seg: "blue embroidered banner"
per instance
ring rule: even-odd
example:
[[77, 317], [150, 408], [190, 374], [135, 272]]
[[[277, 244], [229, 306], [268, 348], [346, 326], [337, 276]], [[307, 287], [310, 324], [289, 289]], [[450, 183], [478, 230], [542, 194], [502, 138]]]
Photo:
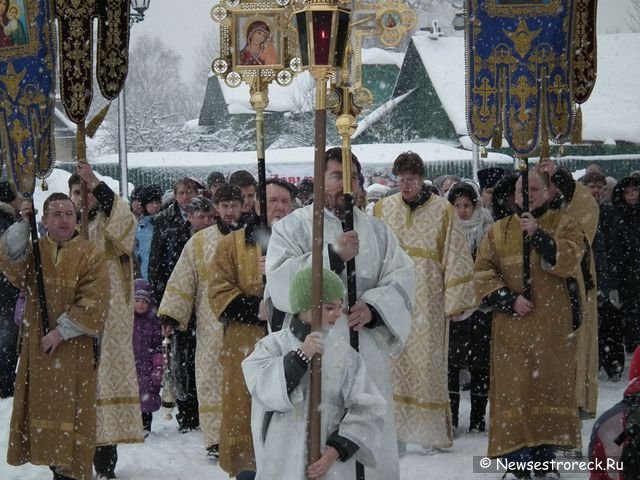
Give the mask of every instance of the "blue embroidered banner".
[[52, 54], [51, 5], [49, 0], [0, 0], [0, 158], [7, 167], [10, 179], [14, 182], [17, 192], [34, 192], [36, 176], [44, 179], [49, 173], [53, 162], [53, 115], [54, 107], [53, 86], [54, 62]]
[[482, 145], [489, 143], [495, 134], [504, 131], [505, 138], [518, 155], [527, 155], [537, 148], [543, 135], [561, 144], [571, 133], [573, 126], [572, 82], [574, 10], [573, 0], [466, 0], [466, 111], [468, 130], [473, 142]]

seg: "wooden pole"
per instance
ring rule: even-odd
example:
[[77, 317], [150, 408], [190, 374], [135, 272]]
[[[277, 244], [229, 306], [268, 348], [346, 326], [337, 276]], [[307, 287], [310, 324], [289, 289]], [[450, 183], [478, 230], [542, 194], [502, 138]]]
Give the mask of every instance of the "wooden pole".
[[[343, 230], [346, 232], [354, 230], [354, 200], [352, 188], [352, 156], [350, 139], [356, 128], [355, 116], [351, 112], [351, 104], [352, 100], [349, 88], [343, 88], [342, 105], [342, 109], [343, 113], [336, 119], [336, 127], [342, 138], [341, 152], [342, 156], [343, 190], [345, 202], [345, 216], [343, 226]], [[357, 291], [355, 258], [351, 258], [346, 264], [347, 277], [348, 308], [350, 313], [357, 300]], [[359, 351], [359, 334], [354, 328], [350, 328], [350, 345], [354, 350]], [[356, 460], [356, 480], [365, 480], [364, 465]]]
[[[267, 227], [268, 223], [267, 216], [266, 185], [266, 170], [264, 140], [264, 111], [268, 104], [268, 86], [262, 84], [259, 72], [258, 71], [251, 89], [250, 103], [256, 112], [256, 146], [258, 166], [258, 182], [260, 210], [260, 223], [262, 227]], [[267, 253], [263, 250], [263, 254]]]
[[[88, 194], [86, 182], [82, 179], [81, 186], [81, 202], [82, 204], [80, 208], [81, 218], [81, 233], [84, 239], [88, 239]], [[76, 137], [76, 142], [77, 160], [86, 160], [86, 132], [85, 121], [83, 120], [77, 124]]]
[[[326, 101], [327, 77], [319, 73], [316, 82], [315, 139], [314, 174], [314, 200], [313, 204], [312, 245], [312, 331], [322, 331], [322, 278], [324, 231], [324, 182], [326, 139]], [[308, 430], [308, 466], [319, 459], [321, 455], [321, 417], [319, 407], [321, 398], [322, 356], [317, 354], [311, 359], [310, 370], [310, 384]]]
[[[531, 286], [531, 275], [530, 252], [530, 239], [527, 233], [523, 231], [523, 296], [530, 301], [532, 297]], [[520, 164], [519, 168], [521, 173], [522, 183], [522, 209], [523, 213], [529, 211], [529, 200], [528, 195], [529, 191], [528, 178], [528, 161], [527, 157], [522, 157], [520, 160]]]
[[31, 201], [32, 212], [29, 216], [29, 222], [30, 226], [36, 278], [37, 292], [38, 296], [42, 322], [43, 336], [50, 332], [49, 322], [44, 279], [42, 269], [41, 254], [39, 246], [39, 242], [36, 218], [35, 207], [32, 194], [27, 193], [23, 193], [24, 198]]

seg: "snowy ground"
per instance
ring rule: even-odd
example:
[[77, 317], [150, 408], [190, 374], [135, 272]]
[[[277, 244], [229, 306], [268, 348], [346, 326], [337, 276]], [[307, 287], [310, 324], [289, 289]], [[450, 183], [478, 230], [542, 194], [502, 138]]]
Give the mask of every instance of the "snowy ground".
[[[178, 434], [176, 420], [166, 421], [157, 412], [154, 417], [153, 432], [143, 445], [122, 445], [118, 447], [119, 459], [117, 474], [119, 480], [223, 480], [229, 478], [218, 466], [206, 458], [200, 431], [184, 434]], [[402, 480], [420, 480], [424, 479], [455, 480], [474, 478], [489, 480], [497, 480], [502, 475], [473, 473], [473, 457], [485, 455], [488, 436], [480, 434], [462, 434], [455, 440], [453, 448], [443, 452], [425, 455], [410, 446], [408, 455], [401, 460]], [[28, 465], [20, 467], [9, 467], [4, 459], [6, 450], [12, 399], [0, 400], [0, 454], [3, 458], [0, 464], [0, 480], [38, 480], [50, 478], [50, 473], [47, 468]], [[598, 415], [621, 399], [626, 382], [611, 383], [601, 378]], [[461, 408], [461, 430], [465, 432], [468, 425], [469, 405], [468, 392], [464, 392]], [[589, 420], [583, 423], [583, 451], [586, 451], [593, 422]], [[561, 476], [563, 480], [588, 479], [587, 473], [568, 473]]]

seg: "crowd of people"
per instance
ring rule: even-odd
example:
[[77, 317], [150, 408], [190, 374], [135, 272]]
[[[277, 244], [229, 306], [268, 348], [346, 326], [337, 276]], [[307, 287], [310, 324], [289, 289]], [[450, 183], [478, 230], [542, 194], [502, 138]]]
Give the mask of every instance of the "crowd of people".
[[[448, 175], [428, 180], [423, 160], [413, 151], [399, 154], [388, 177], [365, 179], [358, 159], [352, 154], [353, 230], [346, 232], [341, 149], [333, 148], [325, 153], [322, 332], [312, 331], [313, 180], [306, 179], [296, 185], [271, 177], [261, 189], [250, 172], [239, 170], [228, 176], [214, 171], [204, 180], [181, 177], [167, 193], [158, 185], [137, 186], [128, 203], [110, 189], [82, 159], [65, 192], [52, 193], [44, 202], [40, 241], [30, 242], [31, 203], [18, 197], [8, 181], [0, 185], [0, 398], [14, 396], [7, 462], [50, 466], [54, 479], [102, 479], [116, 479], [118, 444], [145, 442], [162, 402], [175, 399], [179, 432], [202, 431], [203, 453], [236, 479], [348, 478], [360, 463], [367, 479], [399, 480], [399, 461], [410, 443], [428, 451], [451, 448], [460, 434], [488, 435], [488, 456], [527, 461], [551, 461], [559, 451], [582, 452], [580, 421], [596, 415], [598, 369], [614, 383], [621, 380], [626, 357], [640, 345], [640, 172], [615, 182], [593, 163], [579, 180], [551, 159], [543, 158], [525, 174], [493, 167], [478, 171], [479, 182]], [[309, 366], [315, 355], [322, 355], [322, 455], [307, 466], [306, 424], [309, 413]], [[555, 468], [529, 469], [519, 464], [505, 473], [504, 479], [560, 478]], [[347, 264], [355, 265], [356, 303], [347, 308]], [[470, 389], [470, 419], [460, 420], [461, 393]], [[351, 332], [359, 336], [359, 353], [348, 345]], [[88, 222], [80, 232], [80, 212], [86, 210]]]

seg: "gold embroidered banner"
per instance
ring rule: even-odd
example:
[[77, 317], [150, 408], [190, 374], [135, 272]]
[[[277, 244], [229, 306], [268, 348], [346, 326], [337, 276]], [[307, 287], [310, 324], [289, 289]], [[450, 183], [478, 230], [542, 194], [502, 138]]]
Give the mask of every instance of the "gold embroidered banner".
[[30, 193], [34, 191], [36, 177], [44, 178], [49, 174], [53, 161], [53, 131], [52, 122], [54, 106], [53, 87], [54, 68], [52, 55], [51, 6], [49, 0], [0, 0], [0, 157], [18, 193]]
[[518, 155], [528, 155], [540, 145], [542, 139], [548, 137], [559, 143], [566, 141], [572, 131], [574, 118], [573, 110], [574, 12], [574, 0], [466, 0], [466, 111], [468, 131], [474, 143], [485, 145], [504, 129], [504, 137]]
[[573, 69], [574, 73], [573, 82], [574, 101], [579, 104], [586, 102], [590, 95], [594, 87], [597, 73], [597, 43], [596, 28], [597, 0], [576, 0], [575, 30], [574, 39], [574, 58]]
[[93, 64], [92, 43], [92, 28], [94, 16], [98, 19], [96, 73], [99, 86], [104, 97], [112, 101], [124, 86], [128, 70], [129, 16], [129, 0], [54, 0], [56, 5], [56, 14], [59, 20], [60, 36], [59, 46], [61, 99], [67, 114], [72, 121], [79, 123], [85, 120], [89, 110], [93, 94], [92, 87], [92, 68]]

